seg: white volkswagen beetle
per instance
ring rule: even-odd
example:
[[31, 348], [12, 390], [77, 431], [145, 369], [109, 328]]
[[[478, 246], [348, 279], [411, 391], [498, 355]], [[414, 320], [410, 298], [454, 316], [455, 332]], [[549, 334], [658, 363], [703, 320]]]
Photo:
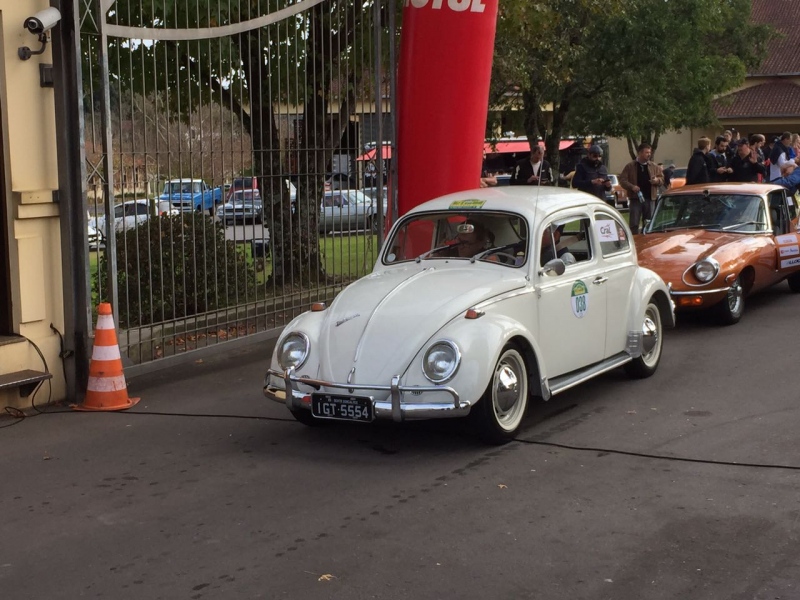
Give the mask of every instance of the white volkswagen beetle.
[[372, 273], [346, 287], [328, 307], [321, 302], [291, 322], [279, 338], [263, 388], [267, 397], [285, 404], [299, 421], [312, 425], [326, 419], [369, 422], [378, 419], [402, 420], [471, 416], [488, 442], [503, 443], [515, 437], [531, 398], [546, 399], [591, 378], [622, 365], [636, 379], [653, 375], [661, 357], [663, 328], [674, 326], [674, 313], [667, 286], [655, 273], [639, 266], [628, 226], [618, 211], [595, 197], [573, 190], [522, 186], [474, 190], [441, 197], [416, 207], [393, 226]]

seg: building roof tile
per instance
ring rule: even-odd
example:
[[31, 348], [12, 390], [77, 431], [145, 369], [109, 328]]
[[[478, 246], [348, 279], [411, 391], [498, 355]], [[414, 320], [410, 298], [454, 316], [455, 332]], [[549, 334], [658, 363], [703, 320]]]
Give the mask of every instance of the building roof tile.
[[800, 86], [787, 81], [773, 81], [740, 90], [717, 99], [713, 105], [713, 109], [719, 119], [750, 118], [769, 118], [800, 117]]
[[800, 2], [796, 0], [753, 0], [751, 18], [752, 23], [771, 25], [780, 33], [779, 37], [769, 42], [767, 57], [759, 68], [748, 75], [753, 76], [763, 76], [793, 74], [800, 74], [800, 15]]

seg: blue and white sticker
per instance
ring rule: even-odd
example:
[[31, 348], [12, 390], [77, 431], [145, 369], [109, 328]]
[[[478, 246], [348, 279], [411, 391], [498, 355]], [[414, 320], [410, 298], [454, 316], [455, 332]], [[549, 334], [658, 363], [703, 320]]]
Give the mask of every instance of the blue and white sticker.
[[571, 294], [571, 301], [572, 311], [575, 317], [580, 318], [584, 317], [588, 310], [588, 288], [584, 282], [579, 280], [573, 284]]
[[785, 269], [786, 268], [795, 267], [800, 266], [800, 257], [797, 257], [781, 261], [781, 268]]

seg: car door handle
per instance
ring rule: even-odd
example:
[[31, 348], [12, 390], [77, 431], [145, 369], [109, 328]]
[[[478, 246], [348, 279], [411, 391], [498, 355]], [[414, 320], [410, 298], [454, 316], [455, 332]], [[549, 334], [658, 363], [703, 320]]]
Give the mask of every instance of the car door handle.
[[603, 276], [599, 276], [594, 279], [592, 283], [596, 285], [600, 285], [604, 283], [608, 280], [608, 277]]

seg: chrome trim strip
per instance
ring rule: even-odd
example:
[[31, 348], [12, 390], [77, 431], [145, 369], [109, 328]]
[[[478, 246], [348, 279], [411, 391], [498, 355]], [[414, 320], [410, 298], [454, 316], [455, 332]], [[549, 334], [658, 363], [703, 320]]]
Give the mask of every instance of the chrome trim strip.
[[729, 286], [724, 288], [720, 288], [707, 290], [685, 291], [678, 291], [670, 290], [670, 296], [695, 295], [699, 295], [726, 292], [731, 288]]
[[588, 368], [575, 373], [562, 376], [551, 379], [549, 383], [549, 388], [552, 395], [560, 393], [578, 385], [583, 382], [594, 377], [623, 365], [631, 361], [632, 357], [624, 351], [614, 356], [608, 358]]

